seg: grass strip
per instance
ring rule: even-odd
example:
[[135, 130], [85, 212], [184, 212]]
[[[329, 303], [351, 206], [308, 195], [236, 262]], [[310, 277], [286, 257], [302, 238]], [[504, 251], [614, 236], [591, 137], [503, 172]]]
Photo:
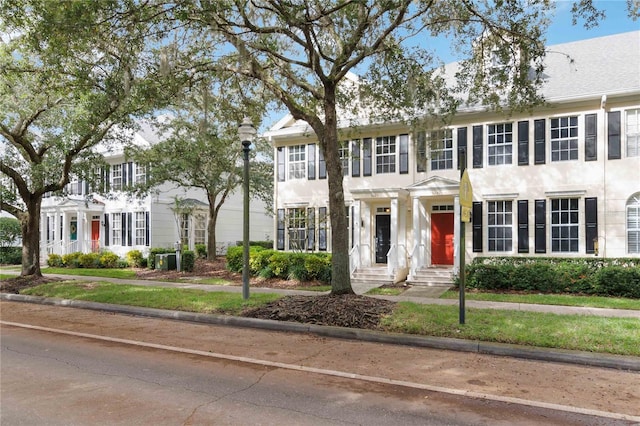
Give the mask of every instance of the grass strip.
[[203, 313], [239, 314], [243, 309], [261, 305], [280, 298], [280, 295], [267, 293], [254, 293], [249, 300], [245, 301], [240, 293], [218, 292], [207, 292], [200, 290], [128, 285], [103, 282], [79, 282], [74, 280], [50, 283], [23, 290], [21, 294], [105, 303]]
[[131, 269], [101, 268], [70, 268], [48, 267], [41, 270], [43, 274], [59, 274], [79, 276], [89, 276], [113, 278], [124, 279], [133, 279], [137, 278], [135, 271]]
[[614, 318], [576, 315], [561, 315], [546, 313], [484, 309], [467, 309], [465, 325], [459, 325], [458, 308], [454, 306], [424, 305], [407, 302], [400, 302], [392, 315], [385, 317], [382, 322], [382, 327], [385, 331], [441, 337], [452, 337], [465, 339], [553, 348], [625, 355], [640, 356], [640, 320], [633, 318]]
[[[611, 297], [589, 296], [557, 294], [516, 294], [469, 291], [465, 293], [465, 300], [505, 302], [535, 304], [554, 305], [601, 308], [620, 309], [640, 310], [640, 300], [636, 299]], [[459, 295], [458, 291], [447, 290], [440, 298], [447, 299], [458, 299]]]

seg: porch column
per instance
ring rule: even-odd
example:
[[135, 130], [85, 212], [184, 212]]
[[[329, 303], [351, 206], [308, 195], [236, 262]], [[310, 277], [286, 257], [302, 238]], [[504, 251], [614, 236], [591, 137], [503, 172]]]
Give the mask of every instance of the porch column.
[[352, 220], [353, 230], [353, 245], [356, 249], [357, 253], [355, 253], [357, 258], [352, 260], [357, 264], [352, 266], [356, 268], [360, 268], [362, 260], [362, 255], [361, 253], [363, 249], [361, 242], [362, 219], [360, 214], [361, 204], [361, 200], [354, 200], [353, 204], [353, 216]]
[[52, 241], [55, 248], [55, 252], [60, 254], [64, 254], [63, 247], [63, 242], [59, 234], [59, 230], [61, 225], [60, 220], [60, 212], [55, 209], [52, 224], [53, 229], [51, 230], [53, 237]]
[[85, 253], [86, 251], [85, 235], [85, 231], [86, 213], [84, 212], [77, 212], [77, 233], [78, 251]]
[[365, 267], [371, 266], [371, 261], [373, 249], [371, 245], [371, 209], [369, 204], [365, 202], [363, 203], [361, 205], [363, 224], [363, 232], [361, 242], [361, 265]]
[[453, 273], [457, 275], [460, 268], [460, 258], [459, 254], [460, 244], [460, 237], [461, 227], [460, 223], [461, 211], [459, 196], [455, 196], [454, 199], [454, 264]]
[[390, 243], [391, 247], [395, 246], [395, 254], [394, 251], [391, 252], [393, 256], [392, 259], [387, 258], [387, 265], [389, 273], [395, 273], [398, 263], [398, 228], [399, 224], [398, 215], [398, 199], [393, 197], [390, 201]]
[[410, 274], [412, 278], [415, 273], [423, 264], [423, 254], [421, 234], [422, 223], [421, 218], [421, 209], [419, 197], [412, 197], [412, 215], [413, 223], [412, 227], [413, 235], [413, 247], [411, 247], [411, 263], [410, 267], [411, 269]]
[[407, 268], [407, 219], [406, 221], [407, 213], [407, 202], [403, 199], [398, 201], [398, 207], [399, 208], [398, 215], [398, 267], [403, 268]]
[[427, 257], [431, 254], [430, 246], [430, 235], [431, 231], [430, 226], [430, 220], [428, 220], [427, 209], [425, 203], [419, 202], [420, 228], [420, 235], [419, 239], [420, 245], [420, 266], [422, 267], [431, 264], [431, 259]]

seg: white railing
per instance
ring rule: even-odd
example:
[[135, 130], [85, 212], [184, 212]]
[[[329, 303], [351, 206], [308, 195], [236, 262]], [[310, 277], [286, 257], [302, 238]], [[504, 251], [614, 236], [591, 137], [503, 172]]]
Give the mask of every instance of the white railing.
[[349, 253], [350, 275], [352, 275], [356, 270], [356, 269], [360, 267], [360, 255], [359, 246], [360, 245], [356, 244], [351, 249]]
[[80, 251], [79, 248], [79, 241], [77, 240], [73, 241], [71, 241], [67, 243], [67, 245], [63, 254], [67, 254], [76, 252]]
[[386, 256], [387, 258], [387, 270], [389, 275], [393, 275], [395, 272], [397, 261], [397, 249], [395, 244], [392, 244]]
[[407, 257], [406, 258], [407, 254], [406, 246], [403, 244], [398, 244], [397, 257], [398, 267], [406, 268], [404, 267], [406, 267]]
[[359, 248], [360, 253], [364, 253], [365, 257], [365, 259], [360, 258], [359, 264], [363, 267], [371, 266], [371, 249], [369, 244], [362, 244], [360, 250]]

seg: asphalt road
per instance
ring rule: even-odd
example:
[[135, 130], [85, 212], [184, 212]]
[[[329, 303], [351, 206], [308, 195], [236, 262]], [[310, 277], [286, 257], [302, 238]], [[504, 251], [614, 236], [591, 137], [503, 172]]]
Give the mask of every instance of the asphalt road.
[[[199, 325], [73, 309], [1, 302], [0, 417], [1, 425], [169, 424], [263, 424], [267, 425], [376, 424], [450, 424], [454, 425], [501, 424], [634, 424], [615, 416], [605, 417], [543, 407], [545, 394], [558, 403], [561, 395], [589, 394], [593, 401], [580, 401], [579, 407], [596, 410], [607, 407], [612, 413], [637, 412], [638, 374], [633, 373], [449, 352], [319, 338], [306, 335]], [[507, 397], [511, 395], [527, 396], [534, 404], [507, 403], [490, 396]], [[486, 397], [469, 398], [461, 394], [484, 388]], [[574, 377], [585, 377], [584, 385], [577, 390]], [[548, 388], [534, 392], [544, 382]], [[534, 375], [544, 380], [535, 383]], [[29, 324], [30, 329], [16, 324]]]

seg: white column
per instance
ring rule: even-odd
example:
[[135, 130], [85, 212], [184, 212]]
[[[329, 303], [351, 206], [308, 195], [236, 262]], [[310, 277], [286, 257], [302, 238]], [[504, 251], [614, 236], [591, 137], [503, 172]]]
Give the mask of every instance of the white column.
[[85, 232], [86, 212], [77, 212], [77, 231], [78, 251], [85, 253], [86, 248], [85, 239]]
[[411, 265], [410, 264], [411, 271], [411, 275], [415, 274], [416, 270], [423, 265], [423, 251], [421, 247], [422, 241], [422, 236], [421, 231], [422, 227], [421, 214], [421, 204], [418, 197], [414, 197], [412, 200], [413, 238], [413, 247], [411, 247], [412, 252]]
[[371, 266], [371, 261], [373, 250], [371, 240], [371, 209], [368, 203], [364, 202], [361, 206], [363, 222], [363, 232], [361, 241], [362, 245], [361, 256], [361, 265], [366, 267]]
[[407, 264], [407, 231], [407, 202], [403, 200], [399, 200], [398, 207], [399, 207], [398, 218], [398, 249], [399, 247], [398, 256], [398, 266], [401, 268], [406, 268]]
[[392, 252], [392, 259], [387, 259], [388, 265], [387, 263], [389, 273], [395, 272], [398, 264], [398, 229], [399, 223], [398, 216], [398, 199], [393, 197], [390, 201], [390, 243], [391, 247], [395, 247], [395, 252]]
[[423, 203], [419, 203], [420, 217], [420, 238], [419, 240], [421, 244], [420, 257], [420, 262], [421, 266], [430, 265], [432, 261], [426, 257], [431, 254], [430, 243], [430, 235], [431, 231], [430, 226], [430, 221], [427, 214], [427, 206]]

